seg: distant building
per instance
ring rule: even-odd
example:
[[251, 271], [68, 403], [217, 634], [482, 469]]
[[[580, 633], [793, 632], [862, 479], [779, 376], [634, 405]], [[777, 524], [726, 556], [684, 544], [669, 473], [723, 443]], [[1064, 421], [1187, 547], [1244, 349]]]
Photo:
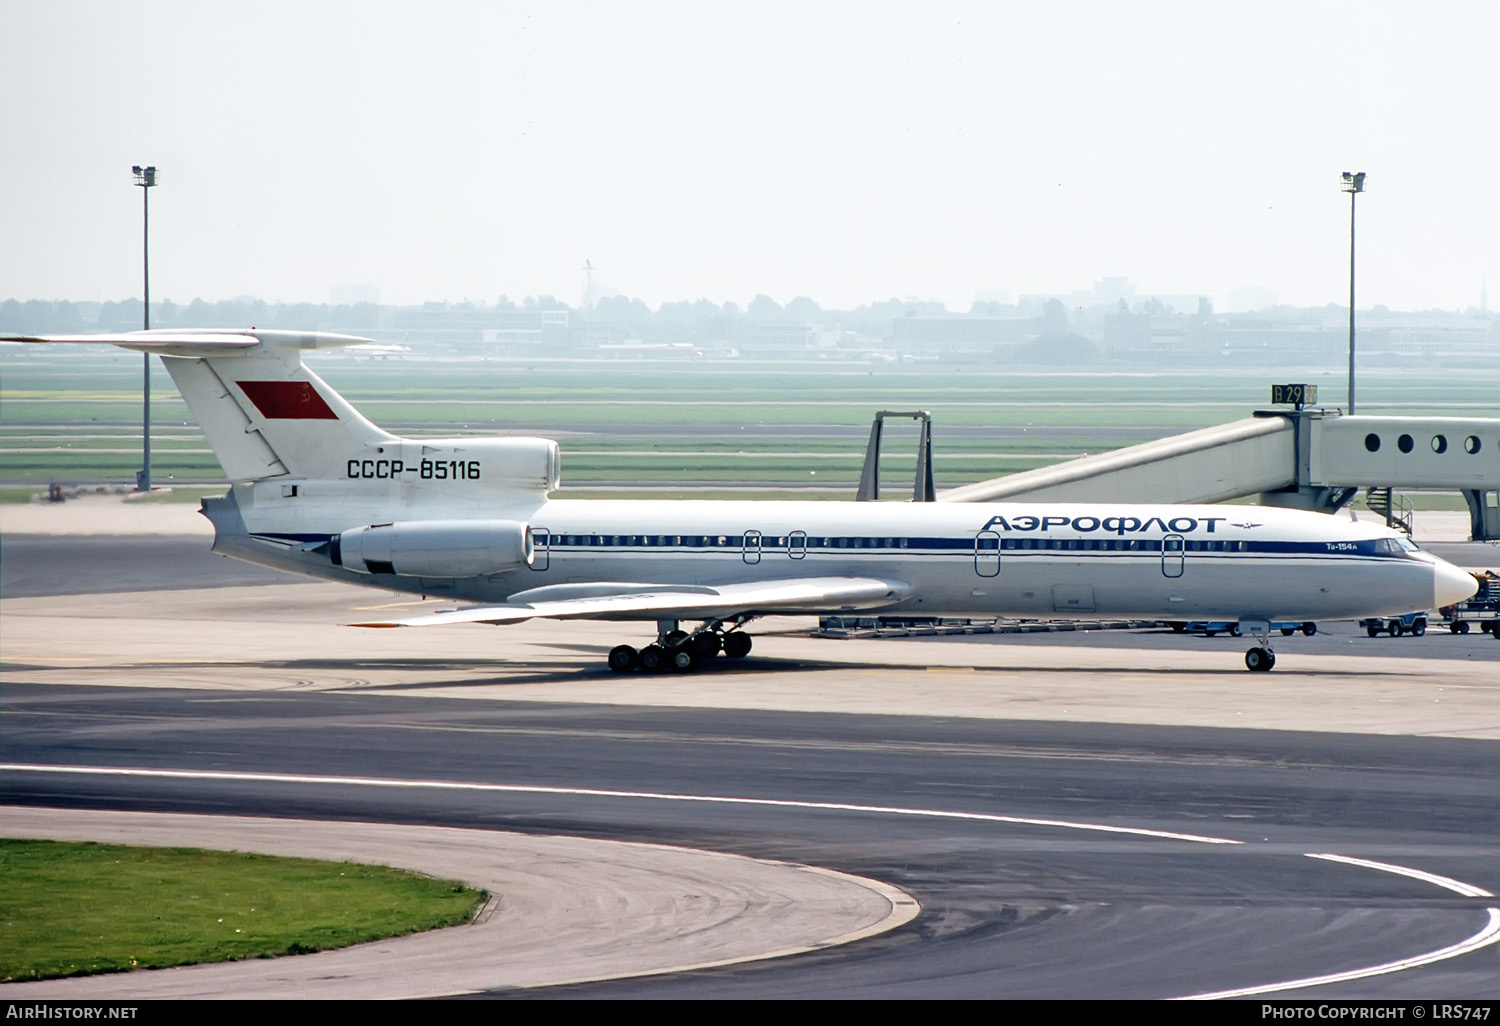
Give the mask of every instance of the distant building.
[[897, 350], [905, 356], [940, 355], [989, 355], [998, 347], [1019, 346], [1037, 337], [1040, 332], [1040, 320], [1034, 317], [1006, 318], [955, 314], [944, 316], [914, 316], [893, 318], [890, 340]]
[[1201, 301], [1207, 298], [1203, 293], [1163, 294], [1158, 293], [1140, 294], [1136, 286], [1123, 276], [1110, 276], [1096, 281], [1090, 291], [1075, 290], [1070, 292], [1023, 294], [1019, 305], [1024, 309], [1040, 309], [1048, 300], [1057, 299], [1069, 311], [1101, 309], [1119, 310], [1122, 304], [1131, 309], [1142, 303], [1149, 303], [1180, 313], [1191, 314], [1199, 311]]
[[737, 341], [738, 346], [747, 352], [753, 352], [757, 354], [799, 352], [810, 350], [818, 346], [820, 333], [817, 326], [803, 321], [771, 321], [750, 324]]
[[393, 313], [387, 337], [405, 342], [431, 343], [455, 352], [482, 353], [489, 355], [561, 355], [570, 345], [570, 311], [566, 309], [502, 309], [464, 304], [428, 303], [418, 308], [400, 308]]

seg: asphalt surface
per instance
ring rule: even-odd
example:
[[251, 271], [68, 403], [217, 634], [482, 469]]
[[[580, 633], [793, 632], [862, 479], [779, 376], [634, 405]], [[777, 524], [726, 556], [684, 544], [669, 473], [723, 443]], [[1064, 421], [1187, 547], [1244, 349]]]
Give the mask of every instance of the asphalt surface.
[[25, 535], [0, 535], [0, 596], [8, 598], [155, 591], [181, 588], [185, 582], [198, 586], [225, 587], [299, 583], [303, 578], [212, 554], [209, 539], [193, 536], [114, 535], [110, 536]]
[[[1480, 931], [1493, 901], [1460, 896], [1419, 880], [1309, 859], [1308, 853], [1334, 852], [1412, 866], [1494, 890], [1500, 887], [1500, 797], [1493, 742], [1451, 739], [892, 717], [481, 702], [348, 693], [238, 693], [77, 686], [5, 688], [6, 758], [11, 763], [129, 766], [142, 770], [212, 770], [218, 779], [3, 773], [0, 802], [13, 805], [150, 810], [439, 826], [663, 844], [825, 867], [891, 884], [919, 900], [922, 911], [911, 924], [849, 946], [760, 963], [558, 989], [564, 997], [1173, 997], [1302, 978], [1439, 949]], [[1319, 997], [1491, 997], [1500, 978], [1500, 952], [1493, 947], [1435, 965], [1315, 989]], [[1243, 842], [1228, 846], [1076, 829], [1046, 823], [959, 819], [952, 813], [1191, 833]], [[678, 801], [648, 796], [686, 794], [822, 804], [817, 808]], [[415, 790], [359, 786], [360, 778], [428, 781]], [[303, 780], [222, 778], [270, 771]], [[535, 790], [483, 792], [476, 783]]]

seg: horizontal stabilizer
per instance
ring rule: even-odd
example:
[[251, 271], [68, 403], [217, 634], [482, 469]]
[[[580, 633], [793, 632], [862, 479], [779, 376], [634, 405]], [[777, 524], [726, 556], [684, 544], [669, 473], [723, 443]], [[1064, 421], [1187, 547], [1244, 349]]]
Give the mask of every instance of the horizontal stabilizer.
[[303, 350], [364, 345], [369, 339], [343, 334], [250, 328], [187, 330], [164, 329], [115, 333], [54, 335], [0, 335], [0, 340], [30, 343], [107, 344], [159, 356], [204, 433], [227, 476], [233, 481], [258, 481], [272, 479], [349, 481], [351, 465], [375, 467], [376, 451], [401, 441], [368, 421], [303, 363]]
[[252, 329], [217, 329], [182, 331], [167, 329], [118, 333], [63, 335], [0, 335], [0, 341], [32, 343], [108, 344], [132, 350], [169, 356], [198, 357], [227, 356], [259, 346], [269, 349], [296, 350], [369, 345], [373, 341], [363, 337], [323, 332], [299, 332]]
[[823, 577], [685, 588], [667, 585], [631, 593], [476, 606], [396, 620], [355, 623], [349, 626], [374, 627], [431, 626], [461, 623], [509, 624], [536, 618], [614, 619], [716, 619], [745, 614], [850, 612], [893, 605], [910, 594], [907, 584], [871, 578]]

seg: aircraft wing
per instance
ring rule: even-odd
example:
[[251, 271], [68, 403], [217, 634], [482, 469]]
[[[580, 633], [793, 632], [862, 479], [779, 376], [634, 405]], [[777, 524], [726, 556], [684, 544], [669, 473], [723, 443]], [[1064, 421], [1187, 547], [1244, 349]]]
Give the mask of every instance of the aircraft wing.
[[509, 624], [536, 618], [613, 619], [717, 619], [746, 614], [849, 612], [892, 605], [910, 595], [910, 587], [902, 583], [872, 578], [840, 577], [818, 577], [708, 586], [642, 586], [641, 590], [475, 606], [401, 619], [355, 623], [350, 626], [373, 627], [428, 626], [462, 623]]

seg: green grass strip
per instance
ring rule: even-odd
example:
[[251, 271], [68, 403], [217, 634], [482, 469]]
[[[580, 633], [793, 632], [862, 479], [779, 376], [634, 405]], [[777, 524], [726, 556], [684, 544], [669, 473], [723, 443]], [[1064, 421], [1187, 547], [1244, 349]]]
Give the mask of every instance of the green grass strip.
[[0, 839], [0, 983], [313, 952], [467, 922], [488, 896], [463, 885], [384, 867], [187, 848], [147, 848], [108, 844]]

